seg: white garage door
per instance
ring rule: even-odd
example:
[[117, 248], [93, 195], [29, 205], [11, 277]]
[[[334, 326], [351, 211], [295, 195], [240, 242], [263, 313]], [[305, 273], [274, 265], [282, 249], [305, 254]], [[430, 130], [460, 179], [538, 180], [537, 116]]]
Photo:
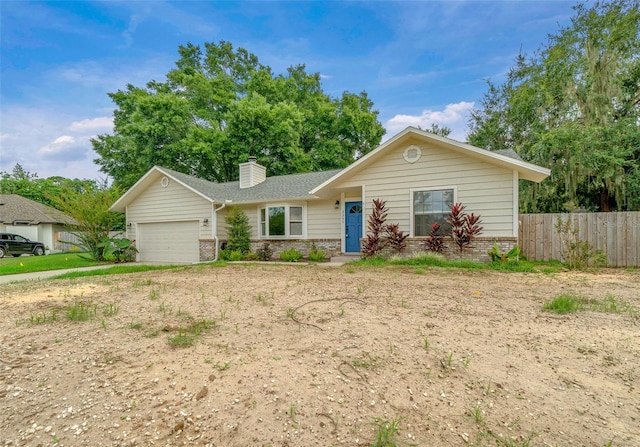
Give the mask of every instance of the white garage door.
[[138, 225], [138, 237], [137, 244], [140, 254], [140, 261], [155, 262], [182, 263], [191, 263], [199, 261], [199, 241], [198, 237], [199, 221], [184, 221], [182, 222], [173, 222], [143, 223]]

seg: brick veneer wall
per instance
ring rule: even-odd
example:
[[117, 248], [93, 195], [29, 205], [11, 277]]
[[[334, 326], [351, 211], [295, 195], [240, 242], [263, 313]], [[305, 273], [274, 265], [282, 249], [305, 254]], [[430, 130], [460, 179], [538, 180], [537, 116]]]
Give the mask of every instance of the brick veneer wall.
[[338, 239], [322, 239], [300, 240], [262, 240], [251, 240], [251, 251], [255, 253], [257, 250], [262, 248], [265, 242], [269, 243], [271, 248], [273, 251], [273, 257], [277, 259], [280, 253], [292, 247], [296, 249], [306, 257], [314, 244], [317, 249], [323, 250], [328, 257], [337, 256], [341, 254], [341, 241]]
[[[486, 237], [478, 237], [473, 242], [473, 247], [463, 250], [461, 254], [459, 250], [450, 238], [445, 238], [444, 242], [447, 247], [442, 253], [446, 259], [451, 260], [461, 259], [470, 260], [481, 262], [488, 262], [491, 260], [488, 254], [492, 249], [495, 242], [501, 253], [505, 253], [512, 249], [518, 242], [517, 237], [500, 237], [496, 238]], [[423, 244], [427, 238], [414, 238], [408, 240], [406, 252], [410, 253], [415, 252], [420, 252], [424, 251]]]
[[[498, 245], [500, 252], [506, 253], [517, 244], [517, 237], [500, 237], [496, 238], [486, 237], [480, 237], [474, 240], [473, 247], [463, 250], [462, 255], [450, 238], [445, 238], [446, 248], [443, 253], [446, 259], [452, 260], [459, 259], [471, 260], [481, 262], [491, 261], [488, 253], [492, 250], [494, 242]], [[269, 243], [273, 251], [273, 257], [277, 259], [280, 253], [292, 247], [299, 251], [306, 257], [313, 244], [319, 249], [324, 250], [328, 257], [341, 255], [341, 241], [337, 239], [289, 240], [261, 240], [251, 240], [251, 251], [255, 253], [265, 242]], [[200, 261], [212, 261], [215, 256], [215, 240], [200, 240]], [[407, 238], [407, 247], [403, 253], [407, 255], [414, 253], [424, 252], [423, 244], [427, 238]]]

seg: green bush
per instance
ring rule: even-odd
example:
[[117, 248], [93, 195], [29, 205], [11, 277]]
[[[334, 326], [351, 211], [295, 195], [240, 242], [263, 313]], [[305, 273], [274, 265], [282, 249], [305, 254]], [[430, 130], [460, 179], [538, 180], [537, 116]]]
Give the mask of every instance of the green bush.
[[249, 219], [241, 208], [235, 205], [226, 216], [225, 220], [228, 227], [227, 230], [228, 234], [227, 247], [228, 250], [234, 251], [238, 250], [242, 253], [246, 253], [250, 251], [250, 228]]
[[596, 249], [590, 242], [580, 239], [578, 227], [573, 224], [571, 218], [567, 218], [564, 222], [561, 217], [557, 219], [556, 226], [556, 230], [560, 239], [560, 249], [563, 261], [569, 269], [584, 270], [590, 268], [599, 268], [606, 267], [608, 262], [608, 258], [605, 252]]
[[299, 251], [292, 247], [280, 253], [279, 258], [280, 256], [280, 259], [286, 262], [298, 262], [304, 256]]
[[256, 250], [256, 256], [258, 260], [263, 261], [268, 261], [272, 259], [273, 255], [273, 251], [270, 246], [269, 242], [265, 242], [262, 247], [262, 248]]
[[242, 251], [240, 250], [231, 250], [229, 254], [229, 261], [242, 261], [244, 256]]
[[324, 262], [326, 259], [326, 254], [323, 250], [319, 249], [313, 245], [311, 249], [308, 254], [308, 257], [309, 261], [314, 262]]
[[500, 251], [496, 241], [494, 243], [492, 249], [488, 254], [492, 261], [493, 262], [507, 262], [509, 261], [516, 262], [519, 260], [520, 250], [516, 244], [512, 249], [505, 253]]
[[226, 249], [220, 249], [219, 252], [219, 259], [225, 261], [229, 261], [230, 259], [230, 250]]

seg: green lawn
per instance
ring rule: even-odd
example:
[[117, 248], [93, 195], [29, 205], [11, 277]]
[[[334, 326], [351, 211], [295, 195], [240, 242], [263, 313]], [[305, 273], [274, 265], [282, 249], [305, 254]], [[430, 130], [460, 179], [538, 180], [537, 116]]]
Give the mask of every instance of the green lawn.
[[18, 257], [6, 256], [0, 260], [0, 275], [6, 275], [63, 269], [83, 267], [101, 265], [101, 263], [88, 259], [88, 255], [81, 253], [61, 253], [42, 256], [37, 256], [25, 255]]

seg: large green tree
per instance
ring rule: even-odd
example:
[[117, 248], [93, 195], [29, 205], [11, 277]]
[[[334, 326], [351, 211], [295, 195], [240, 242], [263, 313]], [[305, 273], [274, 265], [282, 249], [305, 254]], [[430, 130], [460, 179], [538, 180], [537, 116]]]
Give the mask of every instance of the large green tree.
[[575, 7], [571, 25], [550, 36], [548, 42], [532, 57], [519, 56], [503, 85], [490, 83], [479, 109], [473, 111], [469, 139], [472, 144], [492, 150], [510, 147], [527, 161], [550, 167], [552, 171], [551, 177], [540, 184], [522, 183], [521, 210], [529, 212], [556, 212], [583, 208], [602, 211], [640, 209], [640, 10], [638, 0], [619, 0], [588, 5], [580, 4]]
[[112, 177], [117, 186], [128, 188], [152, 166], [159, 165], [214, 181], [229, 181], [238, 179], [238, 165], [252, 155], [267, 167], [269, 176], [345, 167], [358, 157], [367, 153], [378, 145], [384, 132], [372, 103], [365, 92], [358, 94], [346, 92], [336, 99], [323, 92], [319, 74], [308, 74], [303, 65], [289, 67], [286, 74], [274, 75], [269, 67], [261, 64], [256, 56], [241, 48], [235, 49], [230, 43], [222, 41], [217, 44], [207, 42], [204, 47], [188, 44], [179, 48], [179, 58], [174, 69], [169, 72], [165, 82], [151, 82], [144, 88], [129, 85], [126, 90], [108, 94], [116, 105], [113, 134], [100, 135], [91, 142], [100, 158], [96, 160], [102, 171]]

